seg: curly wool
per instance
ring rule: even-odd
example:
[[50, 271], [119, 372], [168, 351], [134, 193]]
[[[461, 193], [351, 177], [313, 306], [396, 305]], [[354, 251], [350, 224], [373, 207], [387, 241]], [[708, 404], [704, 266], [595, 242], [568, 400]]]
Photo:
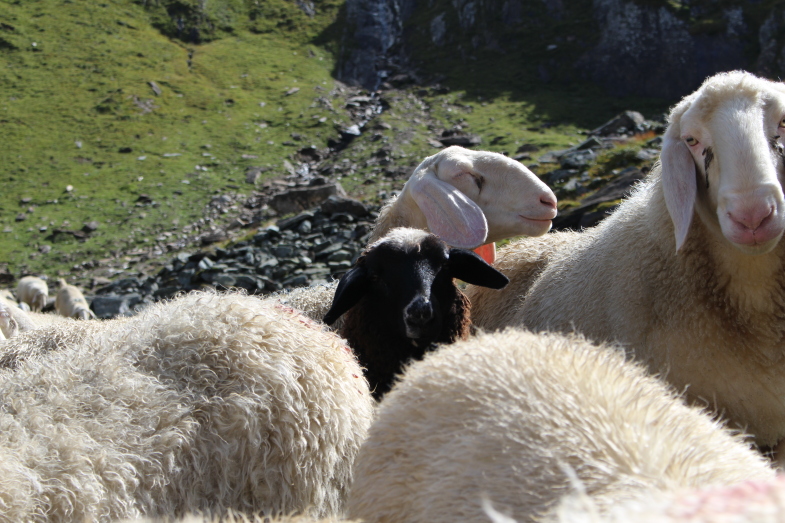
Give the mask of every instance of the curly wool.
[[620, 351], [597, 346], [579, 338], [536, 334], [512, 329], [446, 345], [410, 366], [377, 408], [377, 417], [355, 463], [355, 485], [349, 497], [348, 516], [369, 522], [423, 522], [488, 521], [482, 500], [519, 521], [534, 521], [549, 514], [561, 497], [569, 492], [571, 469], [599, 510], [605, 510], [619, 502], [658, 489], [668, 491], [686, 487], [732, 484], [747, 479], [770, 479], [774, 474], [763, 458], [699, 409], [686, 406], [664, 383], [647, 375], [641, 367], [626, 361]]
[[61, 521], [100, 520], [181, 514], [196, 511], [219, 514], [229, 509], [251, 513], [284, 514], [299, 512], [315, 517], [341, 513], [351, 477], [351, 464], [372, 417], [372, 401], [361, 370], [344, 341], [291, 310], [248, 296], [196, 293], [152, 306], [137, 316], [117, 322], [72, 322], [67, 328], [101, 325], [45, 352], [28, 351], [14, 369], [0, 370], [0, 453], [0, 518], [10, 521], [33, 520]]

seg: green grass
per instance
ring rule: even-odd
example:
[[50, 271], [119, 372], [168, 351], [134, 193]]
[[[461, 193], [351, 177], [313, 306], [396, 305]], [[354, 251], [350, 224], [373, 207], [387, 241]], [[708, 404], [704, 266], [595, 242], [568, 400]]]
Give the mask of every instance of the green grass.
[[[344, 37], [345, 0], [314, 0], [315, 14], [310, 17], [291, 0], [20, 0], [0, 2], [0, 183], [0, 268], [16, 274], [27, 272], [66, 273], [75, 264], [148, 247], [158, 235], [198, 220], [211, 196], [219, 192], [249, 193], [253, 187], [245, 183], [245, 169], [254, 166], [270, 167], [264, 177], [285, 176], [283, 164], [300, 147], [313, 144], [322, 149], [348, 121], [342, 97], [335, 94], [336, 55], [352, 43]], [[541, 147], [530, 163], [547, 150], [566, 148], [582, 141], [586, 132], [626, 109], [637, 109], [649, 118], [662, 114], [673, 101], [610, 97], [570, 74], [574, 57], [597, 41], [589, 0], [576, 1], [565, 18], [551, 17], [546, 2], [525, 3], [531, 17], [514, 26], [505, 25], [501, 9], [482, 9], [475, 28], [452, 36], [451, 44], [440, 47], [430, 43], [429, 23], [439, 11], [456, 17], [451, 1], [435, 0], [419, 6], [406, 28], [408, 43], [421, 70], [448, 90], [417, 86], [383, 93], [388, 108], [345, 150], [330, 160], [337, 178], [352, 196], [378, 202], [380, 192], [400, 188], [406, 177], [389, 178], [389, 169], [410, 169], [437, 150], [428, 142], [444, 129], [459, 125], [483, 138], [482, 149], [510, 153], [526, 142]], [[67, 235], [51, 236], [54, 229], [76, 230], [92, 219], [101, 222], [98, 230], [82, 243]], [[379, 163], [382, 147], [389, 151], [389, 165]], [[155, 94], [150, 82], [155, 82], [162, 92]], [[142, 194], [154, 203], [139, 201]]]
[[[197, 219], [211, 193], [229, 188], [252, 189], [244, 183], [244, 170], [251, 165], [272, 166], [269, 176], [282, 175], [282, 162], [295, 148], [281, 144], [295, 131], [304, 136], [303, 143], [326, 141], [346, 117], [312, 105], [314, 98], [332, 90], [333, 55], [310, 42], [335, 19], [339, 2], [319, 2], [321, 20], [313, 21], [301, 13], [308, 27], [292, 33], [291, 28], [263, 27], [246, 16], [246, 27], [236, 22], [207, 43], [194, 44], [167, 37], [151, 24], [161, 17], [136, 2], [109, 0], [100, 3], [53, 0], [0, 3], [0, 138], [2, 142], [0, 182], [0, 261], [12, 271], [45, 270], [50, 273], [68, 269], [75, 261], [144, 244], [151, 235]], [[35, 256], [39, 247], [51, 243], [47, 238], [55, 228], [78, 229], [89, 220], [98, 220], [103, 225], [84, 244], [62, 236], [50, 254]], [[156, 204], [139, 207], [135, 204], [140, 194], [147, 194]], [[279, 1], [291, 20], [297, 18], [289, 2]], [[156, 82], [162, 93], [157, 96], [148, 82]], [[28, 216], [27, 221], [14, 221], [19, 212]], [[294, 87], [301, 91], [287, 96]]]

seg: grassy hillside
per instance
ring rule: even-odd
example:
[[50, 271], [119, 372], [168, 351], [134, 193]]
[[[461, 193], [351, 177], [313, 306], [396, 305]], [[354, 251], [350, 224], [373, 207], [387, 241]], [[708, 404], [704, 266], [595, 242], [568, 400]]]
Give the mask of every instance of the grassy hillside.
[[[344, 106], [348, 95], [332, 78], [335, 54], [341, 41], [342, 0], [321, 0], [297, 3], [286, 0], [126, 0], [20, 0], [0, 3], [0, 184], [0, 268], [17, 275], [25, 272], [66, 273], [83, 260], [99, 260], [150, 245], [151, 240], [167, 231], [177, 234], [184, 225], [198, 220], [211, 196], [226, 191], [248, 194], [255, 188], [245, 183], [246, 168], [267, 167], [264, 177], [285, 176], [283, 165], [300, 146], [313, 144], [322, 149], [351, 119]], [[379, 188], [402, 185], [403, 179], [390, 180], [369, 157], [386, 145], [394, 165], [410, 167], [435, 150], [428, 140], [456, 124], [483, 137], [482, 148], [513, 153], [521, 143], [535, 143], [545, 150], [565, 147], [582, 139], [578, 133], [601, 123], [623, 108], [661, 110], [666, 104], [611, 99], [586, 88], [533, 87], [530, 68], [516, 68], [516, 55], [488, 56], [474, 62], [468, 76], [452, 64], [444, 82], [451, 90], [413, 87], [383, 93], [388, 109], [376, 119], [372, 133], [367, 131], [331, 161], [343, 186], [356, 197], [375, 198]], [[83, 240], [69, 233], [94, 220], [99, 228]], [[354, 165], [347, 175], [339, 166]]]
[[[253, 22], [248, 13], [223, 12], [225, 25], [214, 40], [194, 45], [159, 32], [161, 12], [127, 0], [95, 2], [49, 0], [0, 3], [0, 51], [3, 65], [0, 69], [0, 139], [3, 143], [0, 202], [0, 258], [14, 273], [22, 266], [64, 268], [79, 257], [95, 255], [118, 246], [118, 238], [143, 243], [145, 237], [196, 218], [210, 193], [243, 181], [245, 167], [252, 165], [279, 167], [292, 149], [283, 144], [295, 129], [313, 140], [324, 141], [341, 117], [311, 106], [315, 94], [332, 89], [332, 55], [309, 42], [336, 18], [338, 2], [319, 2], [320, 17], [311, 19], [286, 1], [292, 27], [265, 27]], [[92, 219], [102, 224], [85, 244], [63, 234], [49, 241], [53, 228], [77, 229]], [[42, 246], [55, 241], [56, 247], [45, 261], [30, 257]], [[143, 193], [156, 203], [141, 210], [134, 204]], [[151, 82], [157, 84], [160, 94], [154, 92]], [[15, 221], [20, 212], [28, 219]]]

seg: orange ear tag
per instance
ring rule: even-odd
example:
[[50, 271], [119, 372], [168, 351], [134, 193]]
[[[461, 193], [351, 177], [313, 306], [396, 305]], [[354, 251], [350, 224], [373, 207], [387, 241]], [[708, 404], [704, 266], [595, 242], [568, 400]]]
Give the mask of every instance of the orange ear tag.
[[474, 252], [484, 259], [488, 263], [492, 265], [495, 261], [496, 257], [495, 241], [487, 244], [482, 245], [474, 250]]

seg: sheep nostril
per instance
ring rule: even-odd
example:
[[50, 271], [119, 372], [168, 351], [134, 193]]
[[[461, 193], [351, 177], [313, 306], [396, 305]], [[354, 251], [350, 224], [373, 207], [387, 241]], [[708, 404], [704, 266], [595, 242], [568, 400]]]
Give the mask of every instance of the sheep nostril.
[[406, 322], [415, 325], [422, 325], [426, 324], [432, 320], [434, 316], [433, 310], [430, 302], [419, 301], [413, 304], [406, 309]]
[[540, 197], [540, 202], [544, 205], [549, 208], [556, 209], [557, 207], [557, 201], [555, 195], [550, 194], [544, 195]]
[[731, 212], [727, 213], [731, 220], [747, 230], [754, 231], [762, 226], [773, 217], [774, 207], [770, 205], [770, 207], [737, 214]]

